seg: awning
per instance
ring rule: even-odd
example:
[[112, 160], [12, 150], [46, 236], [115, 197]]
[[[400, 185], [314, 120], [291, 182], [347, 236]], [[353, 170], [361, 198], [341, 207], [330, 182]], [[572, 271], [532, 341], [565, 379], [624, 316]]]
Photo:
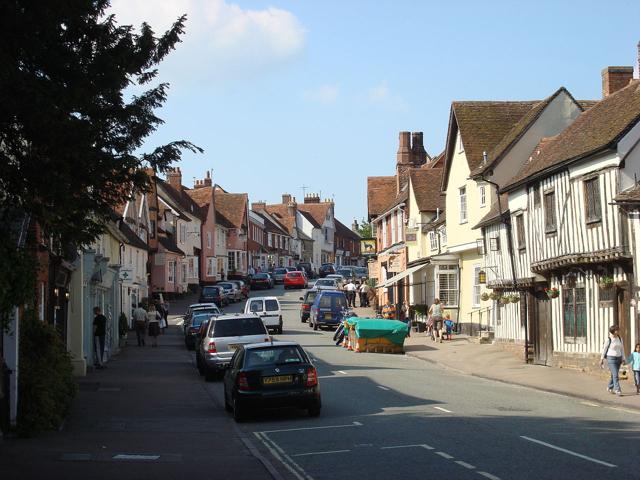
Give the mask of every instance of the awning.
[[387, 287], [396, 283], [400, 280], [412, 274], [425, 267], [430, 264], [421, 264], [423, 265], [418, 265], [410, 268], [388, 279], [382, 284], [376, 286], [376, 288], [382, 288]]

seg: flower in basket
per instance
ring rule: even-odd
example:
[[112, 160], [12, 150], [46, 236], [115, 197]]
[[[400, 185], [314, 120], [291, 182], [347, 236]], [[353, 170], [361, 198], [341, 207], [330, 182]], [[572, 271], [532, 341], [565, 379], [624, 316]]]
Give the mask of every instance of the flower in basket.
[[510, 303], [510, 299], [509, 296], [501, 296], [499, 300], [502, 305], [506, 305], [506, 304]]
[[602, 276], [599, 280], [599, 286], [602, 288], [611, 288], [614, 284], [614, 278], [611, 276]]
[[499, 300], [501, 296], [498, 292], [493, 291], [489, 294], [489, 298], [493, 300]]
[[511, 303], [518, 303], [520, 300], [520, 296], [517, 294], [511, 294], [513, 295], [509, 295], [509, 299]]
[[486, 301], [490, 299], [490, 297], [489, 293], [485, 292], [483, 292], [480, 297], [482, 301]]
[[559, 296], [559, 292], [558, 288], [554, 287], [550, 287], [552, 288], [545, 288], [545, 291], [548, 297], [551, 298], [556, 298]]

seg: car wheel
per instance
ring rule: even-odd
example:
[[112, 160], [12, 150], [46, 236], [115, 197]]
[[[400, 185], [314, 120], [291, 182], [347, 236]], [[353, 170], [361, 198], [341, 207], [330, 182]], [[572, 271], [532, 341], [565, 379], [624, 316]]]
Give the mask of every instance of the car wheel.
[[313, 417], [317, 417], [320, 416], [321, 410], [321, 406], [322, 405], [318, 404], [308, 408], [308, 412], [309, 416]]
[[237, 399], [234, 399], [233, 404], [233, 414], [234, 420], [238, 423], [242, 422], [245, 418], [245, 414], [244, 410], [240, 407], [237, 401]]

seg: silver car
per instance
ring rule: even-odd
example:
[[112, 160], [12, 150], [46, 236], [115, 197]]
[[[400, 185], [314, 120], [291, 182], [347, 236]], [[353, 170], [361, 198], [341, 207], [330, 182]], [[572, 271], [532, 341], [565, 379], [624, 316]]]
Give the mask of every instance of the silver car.
[[230, 302], [236, 302], [243, 301], [244, 297], [238, 285], [234, 283], [229, 281], [230, 282], [217, 282], [216, 286], [222, 287], [228, 297]]
[[334, 278], [328, 278], [324, 277], [326, 278], [318, 279], [315, 283], [313, 289], [316, 290], [339, 290], [340, 287], [337, 280]]
[[227, 368], [235, 351], [240, 345], [265, 342], [270, 341], [270, 336], [261, 318], [255, 314], [237, 314], [233, 315], [224, 315], [212, 318], [199, 344], [197, 355], [197, 365], [200, 373], [204, 374], [207, 381], [212, 381]]

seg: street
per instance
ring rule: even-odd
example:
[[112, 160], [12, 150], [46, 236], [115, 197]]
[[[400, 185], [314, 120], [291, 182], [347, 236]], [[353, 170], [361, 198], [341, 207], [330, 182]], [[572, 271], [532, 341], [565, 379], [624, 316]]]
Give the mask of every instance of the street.
[[[433, 364], [405, 355], [355, 353], [334, 345], [331, 331], [314, 331], [299, 321], [300, 291], [286, 291], [279, 285], [274, 290], [251, 292], [251, 296], [278, 295], [284, 311], [284, 334], [277, 338], [297, 341], [311, 354], [318, 368], [322, 391], [323, 409], [320, 418], [308, 418], [306, 411], [284, 410], [260, 412], [239, 425], [224, 411], [222, 381], [205, 382], [195, 368], [194, 354], [183, 347], [179, 318], [174, 315], [170, 331], [159, 339], [159, 349], [139, 348], [129, 339], [129, 346], [104, 369], [80, 380], [80, 391], [63, 431], [46, 433], [35, 439], [6, 440], [0, 446], [0, 468], [4, 478], [94, 478], [245, 478], [310, 479], [394, 478], [517, 479], [598, 478], [612, 474], [619, 478], [637, 478], [639, 465], [634, 444], [639, 436], [638, 411], [598, 408], [586, 401], [445, 371]], [[172, 314], [182, 313], [187, 303], [174, 302]], [[226, 307], [225, 312], [240, 312], [243, 302]]]

